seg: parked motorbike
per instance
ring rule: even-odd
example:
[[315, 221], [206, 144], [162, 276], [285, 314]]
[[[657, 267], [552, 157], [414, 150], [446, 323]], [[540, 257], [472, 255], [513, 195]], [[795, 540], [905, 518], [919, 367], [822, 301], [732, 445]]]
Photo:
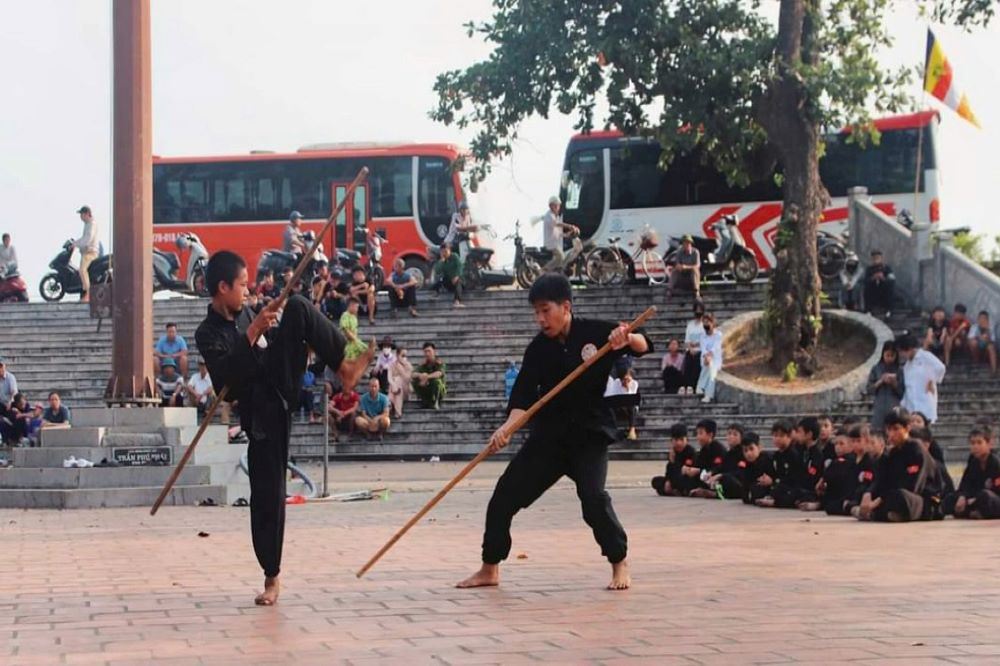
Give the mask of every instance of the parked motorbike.
[[28, 302], [27, 285], [17, 270], [16, 266], [12, 266], [3, 273], [0, 277], [0, 303], [7, 302]]
[[[713, 274], [731, 273], [738, 283], [751, 283], [759, 274], [759, 265], [755, 256], [746, 246], [746, 242], [738, 227], [738, 218], [734, 215], [727, 215], [713, 224], [712, 228], [716, 234], [716, 238], [693, 237], [693, 244], [702, 257], [700, 273], [702, 277]], [[671, 238], [665, 262], [669, 266], [676, 265], [677, 255], [681, 248], [681, 238]]]
[[[464, 288], [468, 290], [486, 289], [491, 287], [510, 286], [515, 280], [515, 276], [505, 270], [493, 270], [491, 263], [495, 250], [491, 248], [479, 247], [468, 247], [463, 264], [463, 272], [462, 279]], [[437, 283], [436, 266], [440, 258], [440, 248], [432, 245], [428, 250], [429, 259], [432, 263], [430, 285], [432, 286]], [[495, 234], [487, 224], [478, 227], [495, 238]]]
[[505, 237], [504, 240], [513, 240], [515, 246], [514, 267], [514, 278], [519, 286], [524, 289], [528, 289], [537, 277], [541, 275], [544, 266], [552, 257], [552, 252], [543, 248], [525, 247], [520, 232], [520, 223], [518, 219], [515, 223], [515, 232]]
[[[268, 249], [262, 253], [256, 269], [258, 283], [268, 271], [273, 271], [275, 278], [275, 284], [280, 288], [284, 288], [284, 281], [282, 274], [286, 267], [296, 268], [300, 259], [300, 255], [290, 252], [285, 252], [275, 249]], [[303, 283], [307, 285], [311, 284], [312, 278], [318, 273], [319, 263], [329, 263], [321, 243], [311, 259], [302, 277]], [[307, 247], [311, 247], [316, 237], [314, 232], [310, 230], [303, 233], [302, 238]]]
[[822, 278], [828, 280], [837, 278], [844, 267], [848, 256], [847, 237], [847, 231], [842, 236], [820, 229], [817, 234], [817, 251], [818, 269]]
[[[82, 294], [82, 288], [78, 270], [69, 263], [75, 248], [74, 240], [69, 240], [64, 243], [60, 252], [49, 264], [53, 272], [46, 274], [42, 279], [39, 286], [40, 294], [45, 301], [53, 302], [59, 301], [67, 294]], [[91, 284], [107, 283], [112, 282], [111, 255], [102, 254], [89, 265], [88, 272]]]
[[179, 251], [189, 250], [185, 280], [179, 278], [180, 261], [177, 253], [162, 251], [153, 247], [153, 279], [154, 291], [175, 291], [200, 296], [207, 296], [208, 292], [205, 279], [205, 272], [209, 256], [206, 248], [197, 235], [192, 233], [180, 233], [175, 242]]

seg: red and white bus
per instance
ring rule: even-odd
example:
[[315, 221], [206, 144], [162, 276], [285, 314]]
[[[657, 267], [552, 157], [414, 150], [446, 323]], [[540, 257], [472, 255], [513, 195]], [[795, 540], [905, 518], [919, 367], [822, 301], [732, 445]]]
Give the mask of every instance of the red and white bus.
[[418, 267], [427, 272], [427, 246], [441, 244], [458, 202], [464, 199], [459, 174], [452, 170], [452, 164], [463, 152], [451, 144], [322, 144], [304, 147], [293, 153], [257, 152], [245, 155], [197, 157], [153, 157], [153, 204], [154, 244], [166, 251], [175, 251], [174, 242], [180, 232], [196, 232], [211, 253], [225, 248], [243, 255], [252, 274], [263, 250], [282, 246], [282, 233], [293, 209], [304, 215], [303, 228], [318, 231], [345, 194], [348, 185], [363, 165], [371, 170], [366, 183], [356, 190], [354, 204], [345, 206], [332, 231], [322, 240], [329, 256], [334, 247], [365, 251], [367, 230], [372, 229], [387, 241], [383, 251], [383, 267], [387, 275], [395, 258], [402, 256], [410, 267]]
[[[774, 264], [773, 245], [782, 209], [782, 195], [772, 176], [743, 188], [730, 187], [723, 176], [691, 155], [677, 156], [666, 171], [657, 166], [661, 151], [659, 143], [645, 138], [626, 137], [616, 130], [574, 135], [567, 148], [561, 186], [565, 222], [579, 226], [583, 237], [605, 246], [611, 236], [620, 236], [622, 246], [634, 251], [642, 229], [648, 224], [662, 238], [687, 234], [713, 237], [712, 224], [725, 215], [736, 214], [740, 219], [740, 230], [762, 267], [769, 268]], [[821, 178], [833, 200], [823, 215], [822, 228], [834, 233], [844, 230], [847, 220], [846, 191], [853, 186], [866, 186], [875, 206], [892, 216], [909, 209], [917, 221], [939, 221], [939, 181], [936, 163], [937, 112], [927, 112], [881, 119], [873, 122], [882, 135], [879, 144], [861, 148], [848, 141], [847, 131], [826, 135], [826, 153], [820, 162]], [[920, 187], [915, 187], [918, 145], [922, 169]], [[642, 266], [634, 267], [642, 275]]]

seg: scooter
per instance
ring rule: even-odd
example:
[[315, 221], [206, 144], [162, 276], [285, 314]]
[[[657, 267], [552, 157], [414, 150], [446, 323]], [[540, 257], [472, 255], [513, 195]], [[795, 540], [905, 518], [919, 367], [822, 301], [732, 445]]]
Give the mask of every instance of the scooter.
[[[50, 262], [49, 266], [53, 272], [46, 274], [42, 279], [39, 286], [40, 294], [45, 301], [52, 302], [60, 301], [66, 294], [82, 294], [82, 288], [78, 270], [69, 263], [75, 248], [74, 240], [68, 240], [63, 244], [61, 252]], [[88, 272], [91, 284], [111, 283], [112, 279], [111, 256], [102, 253], [89, 265]]]
[[154, 292], [168, 290], [199, 296], [207, 296], [208, 292], [205, 281], [205, 271], [208, 260], [208, 252], [198, 236], [192, 233], [180, 233], [175, 242], [179, 251], [189, 250], [186, 275], [186, 279], [179, 279], [180, 260], [177, 253], [162, 251], [153, 247], [153, 278]]
[[821, 229], [817, 233], [817, 255], [818, 269], [822, 278], [829, 280], [836, 279], [844, 267], [848, 256], [847, 243], [847, 232], [840, 236]]
[[[469, 246], [466, 251], [466, 255], [463, 261], [463, 269], [462, 280], [464, 288], [468, 290], [483, 290], [493, 287], [509, 286], [515, 282], [515, 276], [504, 270], [493, 270], [491, 263], [495, 250], [491, 248]], [[430, 246], [427, 251], [432, 264], [431, 287], [437, 283], [436, 271], [434, 268], [440, 259], [440, 247]], [[489, 225], [479, 225], [479, 229], [488, 233], [495, 239], [495, 233]]]
[[[275, 249], [269, 249], [262, 252], [256, 270], [257, 282], [261, 281], [268, 271], [273, 271], [275, 278], [275, 284], [280, 288], [284, 287], [282, 273], [286, 267], [296, 268], [300, 259], [300, 255], [290, 252], [285, 252]], [[302, 278], [305, 285], [310, 285], [313, 277], [318, 273], [318, 267], [320, 263], [329, 263], [321, 243], [312, 257]], [[311, 247], [315, 240], [315, 234], [312, 230], [302, 233], [302, 239], [307, 247]]]
[[17, 270], [16, 266], [11, 266], [0, 278], [0, 303], [7, 302], [28, 302], [27, 285]]
[[[734, 215], [726, 215], [711, 226], [716, 234], [716, 239], [693, 237], [693, 243], [702, 257], [700, 273], [703, 278], [712, 274], [732, 273], [737, 283], [751, 283], [759, 274], [759, 265], [755, 256], [746, 246], [746, 242], [738, 227], [738, 218]], [[681, 239], [671, 238], [665, 262], [669, 266], [675, 265], [681, 246]]]

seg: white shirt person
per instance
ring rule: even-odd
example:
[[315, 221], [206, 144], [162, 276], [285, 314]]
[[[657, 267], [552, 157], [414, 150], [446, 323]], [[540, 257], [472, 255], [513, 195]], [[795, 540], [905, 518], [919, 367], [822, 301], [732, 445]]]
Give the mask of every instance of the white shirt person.
[[899, 356], [906, 361], [903, 372], [905, 390], [901, 406], [911, 412], [921, 412], [930, 424], [938, 419], [938, 393], [937, 386], [943, 381], [946, 370], [944, 363], [933, 354], [920, 348], [914, 336], [904, 335], [898, 342]]

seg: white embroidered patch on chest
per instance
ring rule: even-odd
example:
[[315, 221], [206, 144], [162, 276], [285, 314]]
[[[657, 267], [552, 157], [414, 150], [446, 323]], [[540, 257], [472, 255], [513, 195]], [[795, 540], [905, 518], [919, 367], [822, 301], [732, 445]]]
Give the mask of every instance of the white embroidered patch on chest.
[[593, 343], [588, 343], [582, 348], [581, 353], [581, 357], [585, 362], [595, 355], [597, 352], [597, 348]]

